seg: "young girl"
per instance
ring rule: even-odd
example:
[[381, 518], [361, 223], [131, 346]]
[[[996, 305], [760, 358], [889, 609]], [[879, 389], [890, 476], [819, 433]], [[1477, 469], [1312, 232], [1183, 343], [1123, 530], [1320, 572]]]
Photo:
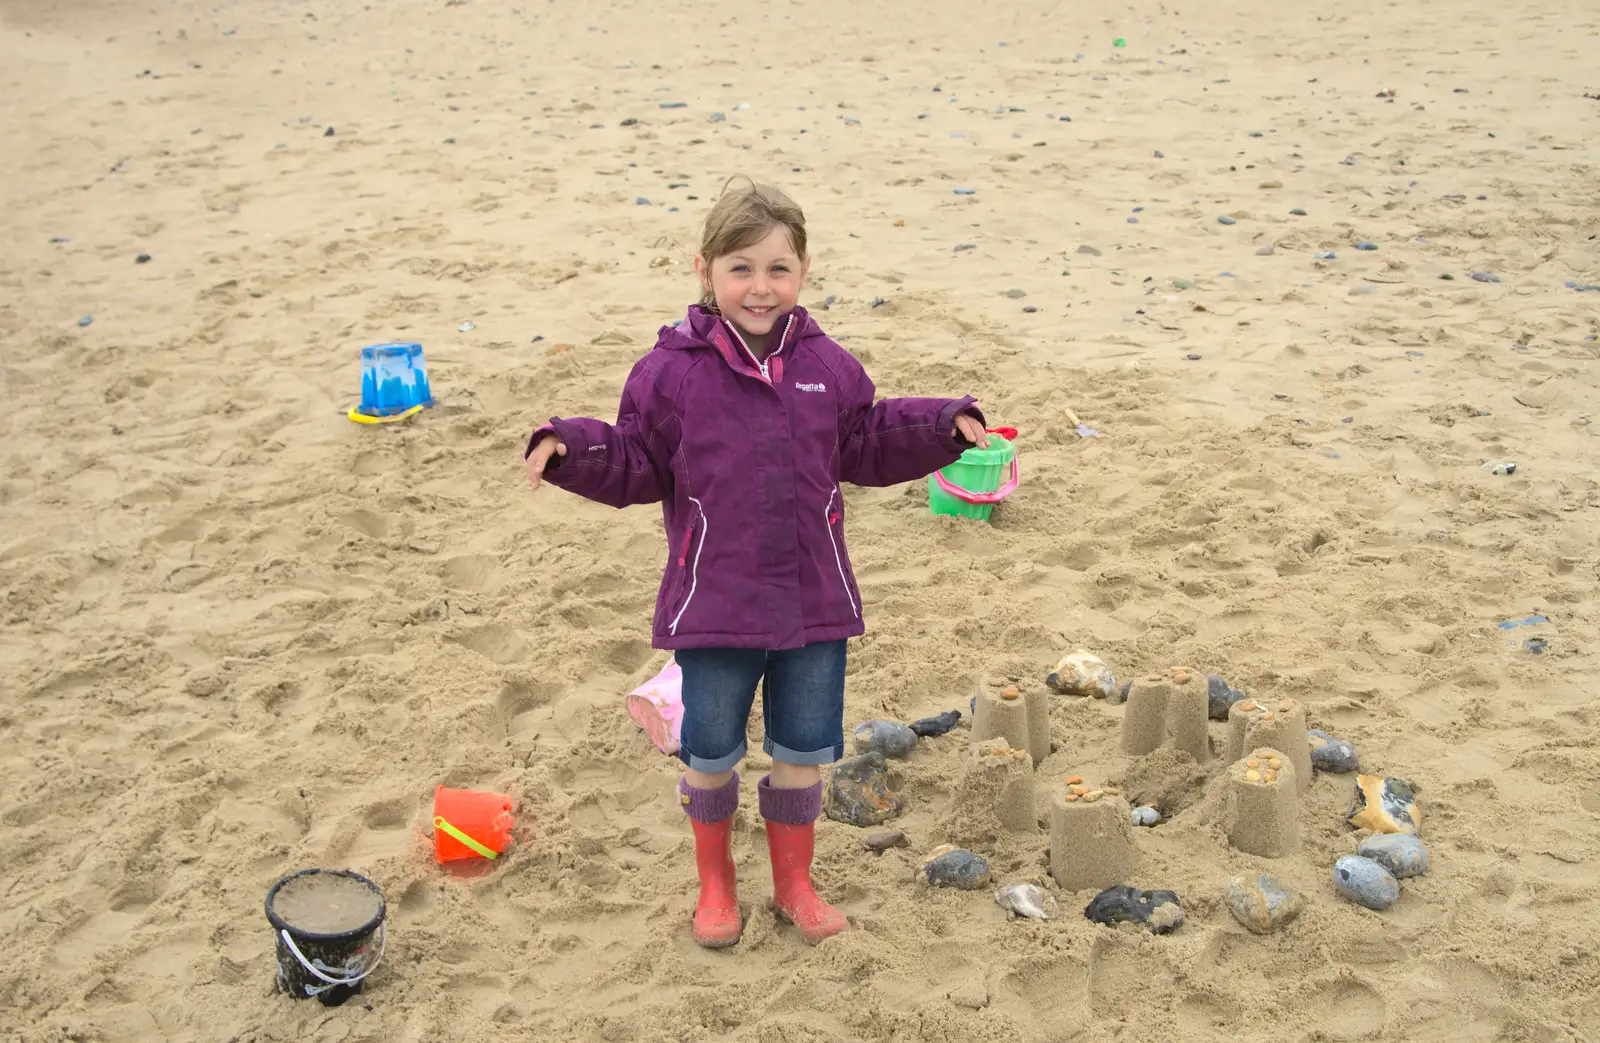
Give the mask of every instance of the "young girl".
[[878, 487], [915, 480], [953, 462], [971, 445], [988, 445], [983, 416], [974, 399], [901, 398], [873, 404], [874, 386], [857, 360], [827, 336], [797, 302], [809, 268], [803, 211], [779, 189], [752, 183], [724, 190], [708, 217], [695, 267], [704, 295], [678, 325], [662, 327], [655, 348], [637, 362], [623, 388], [617, 422], [556, 418], [533, 433], [524, 456], [532, 488], [544, 481], [613, 507], [661, 502], [670, 552], [654, 615], [653, 646], [673, 650], [682, 672], [681, 779], [677, 792], [693, 828], [700, 888], [692, 935], [704, 947], [733, 946], [742, 932], [731, 852], [731, 824], [740, 797], [736, 767], [746, 753], [745, 729], [758, 683], [762, 689], [766, 752], [774, 765], [756, 788], [772, 859], [775, 909], [812, 944], [848, 928], [847, 919], [815, 894], [810, 878], [815, 822], [821, 811], [821, 767], [842, 757], [846, 639], [863, 634], [861, 600], [844, 543], [842, 482]]

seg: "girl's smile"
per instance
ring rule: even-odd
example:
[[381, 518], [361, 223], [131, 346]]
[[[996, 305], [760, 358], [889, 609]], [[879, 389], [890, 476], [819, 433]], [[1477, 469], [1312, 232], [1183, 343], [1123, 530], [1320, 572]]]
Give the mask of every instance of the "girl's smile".
[[753, 352], [765, 355], [767, 338], [780, 319], [796, 307], [809, 267], [809, 260], [798, 257], [786, 228], [777, 225], [760, 241], [708, 262], [702, 257], [696, 257], [695, 264], [703, 286], [711, 292], [722, 315], [736, 326]]

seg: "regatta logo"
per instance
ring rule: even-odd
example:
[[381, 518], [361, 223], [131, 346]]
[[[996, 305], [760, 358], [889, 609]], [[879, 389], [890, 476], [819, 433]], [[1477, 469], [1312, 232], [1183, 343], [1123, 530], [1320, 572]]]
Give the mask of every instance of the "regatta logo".
[[825, 393], [827, 389], [824, 383], [802, 383], [796, 382], [793, 386], [798, 391], [814, 393]]

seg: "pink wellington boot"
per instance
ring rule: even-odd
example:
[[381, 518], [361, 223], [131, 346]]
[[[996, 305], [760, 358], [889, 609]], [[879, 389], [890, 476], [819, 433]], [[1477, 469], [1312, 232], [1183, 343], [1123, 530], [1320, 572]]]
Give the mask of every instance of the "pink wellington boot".
[[694, 789], [681, 779], [679, 786], [680, 800], [690, 820], [695, 839], [695, 852], [700, 888], [693, 926], [693, 937], [699, 945], [709, 948], [723, 948], [737, 944], [742, 932], [742, 923], [737, 900], [734, 863], [731, 852], [732, 825], [739, 798], [739, 777], [736, 772], [728, 783], [715, 790]]

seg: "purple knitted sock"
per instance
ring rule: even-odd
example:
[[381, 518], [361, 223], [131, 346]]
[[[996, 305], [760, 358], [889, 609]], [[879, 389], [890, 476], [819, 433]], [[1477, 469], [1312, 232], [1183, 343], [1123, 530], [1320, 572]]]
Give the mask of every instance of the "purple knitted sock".
[[761, 779], [758, 785], [758, 797], [760, 813], [763, 818], [777, 823], [789, 825], [807, 825], [815, 821], [821, 813], [822, 801], [822, 782], [802, 789], [785, 789], [773, 787], [770, 783], [770, 775]]
[[739, 775], [735, 772], [729, 782], [716, 789], [699, 789], [689, 786], [685, 778], [680, 778], [679, 788], [680, 802], [689, 818], [705, 823], [719, 822], [733, 815], [739, 804]]

